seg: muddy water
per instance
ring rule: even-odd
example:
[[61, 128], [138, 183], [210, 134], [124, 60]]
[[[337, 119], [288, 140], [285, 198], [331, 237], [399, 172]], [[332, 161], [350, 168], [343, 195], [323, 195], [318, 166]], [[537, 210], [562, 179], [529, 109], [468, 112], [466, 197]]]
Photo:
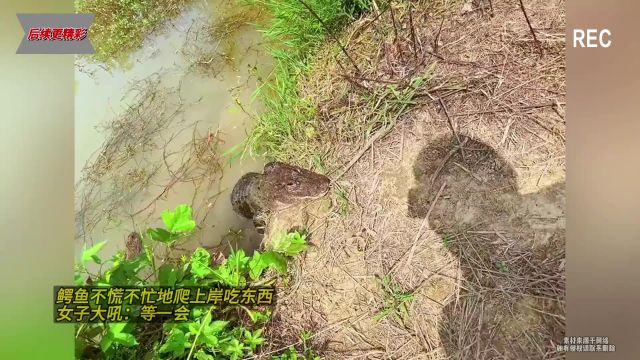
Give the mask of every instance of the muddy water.
[[[142, 48], [131, 55], [129, 68], [107, 71], [104, 67], [79, 59], [76, 66], [75, 137], [75, 181], [81, 180], [83, 167], [95, 159], [108, 134], [98, 128], [122, 114], [133, 101], [126, 96], [128, 89], [143, 80], [157, 75], [161, 87], [174, 91], [167, 103], [183, 104], [180, 116], [181, 131], [171, 142], [172, 149], [178, 149], [189, 143], [196, 126], [199, 133], [218, 132], [222, 142], [219, 154], [245, 139], [252, 126], [252, 119], [237, 106], [238, 100], [249, 113], [259, 111], [259, 105], [249, 99], [256, 86], [255, 71], [248, 70], [257, 66], [260, 73], [265, 74], [269, 68], [269, 58], [262, 49], [260, 34], [251, 27], [245, 27], [233, 35], [235, 60], [223, 67], [215, 77], [195, 71], [190, 67], [194, 60], [193, 55], [184, 48], [219, 47], [217, 43], [198, 43], [198, 34], [211, 19], [219, 18], [219, 2], [198, 4], [185, 10], [179, 17], [168, 24], [165, 29], [147, 38]], [[229, 194], [236, 181], [243, 173], [262, 169], [262, 160], [247, 158], [225, 164], [221, 177], [213, 182], [213, 188], [201, 193], [195, 202], [203, 203], [203, 208], [209, 211], [196, 236], [183, 248], [193, 248], [197, 246], [216, 246], [227, 241], [230, 229], [241, 229], [247, 234], [245, 242], [230, 246], [247, 246], [257, 238], [248, 221], [237, 216], [230, 207]], [[109, 240], [103, 252], [106, 257], [123, 248], [126, 235], [133, 229], [140, 230], [147, 226], [160, 226], [160, 212], [182, 203], [193, 203], [195, 188], [194, 184], [180, 183], [171, 188], [155, 205], [144, 212], [144, 220], [134, 217], [122, 217], [102, 221], [75, 241], [77, 254], [85, 243]], [[158, 184], [147, 187], [128, 202], [128, 213], [132, 213], [158, 196], [164, 186]], [[161, 164], [163, 160], [162, 151], [146, 156], [145, 162]], [[79, 181], [78, 190], [83, 185]]]

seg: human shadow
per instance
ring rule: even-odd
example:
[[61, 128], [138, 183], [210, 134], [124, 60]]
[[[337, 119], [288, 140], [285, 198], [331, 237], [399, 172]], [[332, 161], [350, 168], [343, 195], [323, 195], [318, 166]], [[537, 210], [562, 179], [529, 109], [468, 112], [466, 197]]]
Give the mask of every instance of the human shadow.
[[459, 262], [462, 279], [458, 285], [459, 295], [452, 295], [444, 307], [438, 330], [442, 346], [450, 359], [544, 359], [556, 356], [554, 344], [561, 342], [564, 331], [564, 183], [558, 183], [534, 193], [523, 195], [519, 193], [517, 173], [496, 151], [483, 142], [467, 137], [444, 136], [435, 140], [421, 150], [414, 164], [415, 186], [408, 193], [408, 211], [410, 216], [420, 218], [428, 217], [429, 226], [440, 236], [443, 245]]

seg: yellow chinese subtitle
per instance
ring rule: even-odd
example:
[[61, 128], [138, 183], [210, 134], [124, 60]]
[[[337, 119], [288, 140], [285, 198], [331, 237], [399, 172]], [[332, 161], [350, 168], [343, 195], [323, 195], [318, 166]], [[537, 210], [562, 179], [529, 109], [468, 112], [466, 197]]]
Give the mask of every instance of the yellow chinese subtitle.
[[123, 286], [103, 287], [90, 287], [56, 286], [54, 290], [54, 321], [63, 323], [102, 322], [172, 322], [189, 321], [192, 308], [199, 306], [215, 306], [215, 309], [221, 309], [226, 306], [234, 306], [241, 305], [247, 307], [272, 305], [275, 297], [275, 289], [271, 287], [250, 288], [202, 287], [127, 287]]

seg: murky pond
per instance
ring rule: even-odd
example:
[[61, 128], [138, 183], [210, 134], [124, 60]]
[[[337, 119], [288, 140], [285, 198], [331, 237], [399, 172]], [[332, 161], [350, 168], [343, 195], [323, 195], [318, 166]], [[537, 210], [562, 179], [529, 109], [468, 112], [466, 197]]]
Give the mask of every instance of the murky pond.
[[207, 29], [221, 19], [222, 1], [191, 6], [162, 30], [148, 37], [142, 48], [131, 55], [128, 68], [108, 70], [103, 66], [78, 59], [76, 63], [75, 134], [75, 164], [77, 227], [76, 253], [86, 244], [109, 240], [103, 251], [105, 257], [124, 247], [124, 240], [131, 230], [141, 231], [148, 226], [160, 226], [160, 212], [183, 203], [191, 204], [200, 226], [195, 238], [183, 248], [212, 247], [226, 243], [232, 246], [247, 245], [228, 242], [230, 230], [244, 230], [248, 241], [256, 240], [249, 221], [238, 217], [230, 207], [229, 194], [238, 178], [245, 172], [258, 170], [263, 166], [260, 160], [249, 157], [231, 161], [223, 153], [245, 139], [252, 126], [252, 115], [259, 111], [259, 105], [250, 98], [257, 85], [257, 77], [267, 75], [270, 59], [262, 47], [260, 34], [251, 26], [244, 26], [231, 32], [222, 25], [217, 28], [228, 32], [223, 40], [207, 37]]

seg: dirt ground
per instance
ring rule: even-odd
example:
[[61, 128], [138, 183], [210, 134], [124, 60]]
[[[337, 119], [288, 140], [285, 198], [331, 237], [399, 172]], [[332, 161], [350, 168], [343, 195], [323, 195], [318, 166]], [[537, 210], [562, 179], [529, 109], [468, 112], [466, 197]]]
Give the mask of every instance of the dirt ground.
[[[565, 356], [555, 352], [555, 344], [562, 340], [565, 326], [564, 228], [565, 130], [564, 1], [523, 1], [538, 41], [534, 40], [519, 1], [477, 1], [455, 4], [455, 11], [442, 15], [418, 1], [416, 13], [412, 13], [413, 36], [405, 36], [407, 42], [420, 45], [422, 57], [438, 63], [433, 85], [414, 99], [411, 110], [403, 114], [390, 132], [377, 141], [339, 178], [334, 179], [330, 210], [298, 221], [310, 225], [312, 248], [295, 264], [294, 275], [281, 291], [265, 354], [296, 342], [302, 330], [314, 333], [310, 343], [327, 359], [559, 359]], [[378, 62], [377, 74], [388, 80], [404, 76], [412, 64], [396, 54], [391, 56], [386, 45], [371, 58]], [[362, 28], [372, 18], [364, 18], [347, 31], [348, 50], [359, 51], [358, 38], [368, 36]], [[343, 166], [353, 158], [355, 143], [343, 143], [330, 157]], [[341, 96], [329, 95], [318, 100], [320, 107], [339, 100]], [[395, 21], [406, 23], [399, 9]]]

